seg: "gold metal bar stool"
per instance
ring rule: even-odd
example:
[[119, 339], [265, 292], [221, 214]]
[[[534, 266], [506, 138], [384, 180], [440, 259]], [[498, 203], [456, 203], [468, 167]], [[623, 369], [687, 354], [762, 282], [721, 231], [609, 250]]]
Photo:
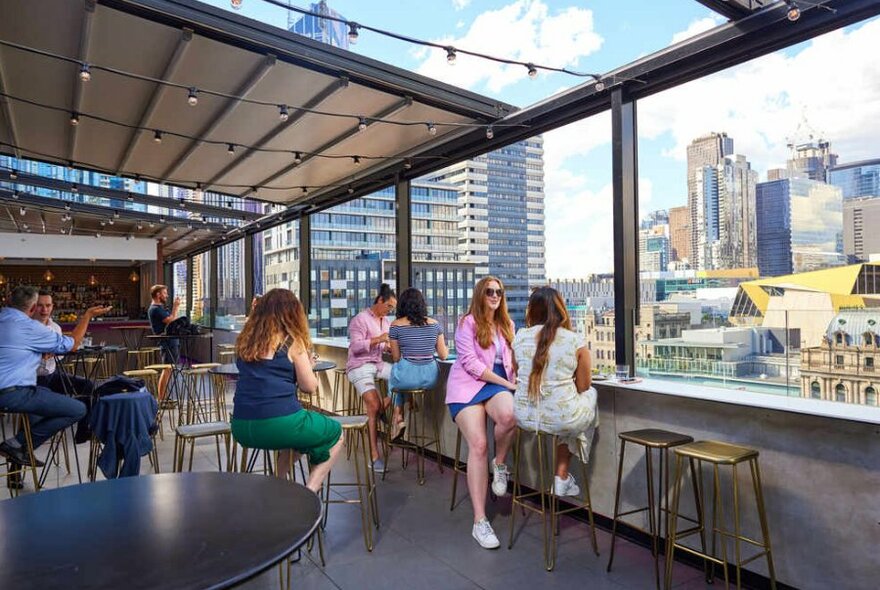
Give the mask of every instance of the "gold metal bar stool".
[[[25, 438], [25, 449], [31, 460], [31, 464], [27, 466], [21, 466], [5, 458], [0, 458], [0, 462], [6, 462], [6, 471], [0, 472], [0, 476], [8, 479], [7, 486], [11, 497], [17, 497], [19, 493], [19, 488], [23, 486], [23, 479], [28, 471], [31, 472], [35, 492], [41, 489], [36, 467], [30, 423], [26, 414], [6, 411], [3, 415], [10, 417], [13, 429], [22, 428]], [[1, 420], [3, 440], [6, 438], [5, 425]]]
[[229, 422], [212, 422], [181, 425], [177, 427], [176, 432], [174, 450], [174, 462], [173, 471], [182, 472], [184, 462], [187, 442], [189, 443], [190, 451], [188, 466], [188, 470], [192, 471], [195, 441], [200, 438], [214, 437], [216, 442], [218, 463], [218, 470], [222, 472], [223, 468], [220, 452], [220, 436], [225, 439], [227, 464], [226, 471], [233, 471], [233, 461], [231, 443], [231, 427]]
[[[546, 571], [552, 571], [555, 566], [557, 544], [556, 537], [559, 533], [558, 524], [559, 516], [582, 509], [587, 510], [593, 550], [598, 557], [599, 553], [590, 494], [587, 465], [581, 461], [583, 496], [580, 503], [566, 509], [559, 509], [559, 498], [554, 492], [553, 471], [556, 465], [559, 437], [542, 431], [535, 432], [517, 427], [514, 448], [514, 463], [512, 504], [509, 525], [509, 542], [508, 549], [512, 549], [514, 538], [516, 506], [541, 514], [543, 522], [544, 550], [544, 563]], [[535, 433], [537, 446], [539, 487], [537, 491], [523, 493], [521, 480], [522, 440], [524, 432]], [[548, 437], [550, 441], [550, 464], [546, 464], [547, 444]], [[535, 497], [540, 498], [540, 508], [526, 500]]]
[[[669, 512], [669, 496], [666, 492], [669, 487], [669, 449], [694, 441], [691, 436], [658, 429], [644, 429], [619, 433], [620, 445], [620, 453], [616, 487], [610, 555], [606, 571], [611, 570], [614, 557], [618, 522], [622, 517], [647, 512], [649, 530], [639, 529], [650, 534], [652, 538], [652, 554], [654, 558], [656, 588], [660, 589], [660, 579], [659, 538], [663, 537], [662, 515]], [[648, 506], [620, 512], [621, 490], [625, 452], [627, 443], [643, 446], [645, 455], [647, 498]], [[697, 524], [702, 523], [700, 497], [697, 491], [697, 478], [694, 472], [693, 477], [698, 520], [682, 517]], [[658, 491], [659, 497], [655, 496], [653, 462], [655, 449], [659, 458], [659, 474]]]
[[[362, 414], [361, 399], [357, 394], [355, 389], [348, 379], [345, 368], [336, 368], [334, 372], [332, 411], [338, 414], [348, 416]], [[341, 408], [339, 404], [341, 398]]]
[[[714, 579], [714, 564], [721, 565], [724, 571], [725, 587], [729, 586], [727, 547], [728, 538], [733, 538], [736, 588], [741, 588], [741, 567], [766, 555], [771, 590], [776, 590], [775, 573], [758, 460], [759, 452], [755, 449], [718, 441], [699, 441], [675, 447], [676, 465], [672, 491], [673, 497], [667, 525], [668, 532], [665, 583], [666, 588], [670, 588], [674, 563], [674, 554], [676, 550], [687, 552], [701, 558], [710, 565], [707, 581]], [[712, 466], [713, 496], [711, 553], [696, 550], [683, 544], [679, 541], [696, 530], [678, 532], [676, 527], [684, 472], [683, 465], [685, 459], [689, 460], [691, 472], [696, 462], [699, 473], [704, 462]], [[740, 494], [737, 466], [742, 463], [748, 464], [754, 491], [762, 539], [758, 541], [742, 534], [740, 523]], [[726, 527], [719, 468], [724, 466], [731, 466], [733, 513], [733, 532]], [[742, 543], [747, 543], [760, 549], [758, 553], [744, 559], [742, 555]], [[717, 557], [716, 542], [721, 539], [721, 558]], [[702, 534], [705, 528], [705, 520], [702, 526], [696, 528]]]
[[[152, 370], [157, 371], [160, 377], [162, 372], [166, 370], [172, 371], [171, 378], [167, 386], [165, 399], [159, 400], [159, 412], [157, 418], [160, 428], [160, 438], [164, 441], [164, 428], [162, 424], [163, 418], [167, 410], [168, 416], [169, 427], [173, 430], [176, 424], [174, 416], [174, 411], [180, 409], [179, 399], [171, 399], [171, 394], [180, 391], [175, 383], [174, 365], [170, 364], [152, 364], [144, 367], [144, 370]], [[158, 379], [157, 377], [156, 394], [158, 397]]]
[[[373, 551], [373, 545], [372, 526], [379, 528], [379, 517], [375, 478], [369, 458], [368, 421], [367, 416], [340, 416], [331, 418], [338, 422], [342, 427], [346, 443], [352, 449], [351, 456], [354, 464], [355, 482], [332, 482], [332, 474], [328, 474], [324, 500], [325, 507], [322, 526], [326, 526], [329, 509], [329, 504], [337, 503], [348, 504], [359, 504], [360, 508], [364, 541], [367, 551]], [[344, 499], [330, 500], [331, 487], [356, 487], [358, 491], [358, 499]]]
[[[406, 427], [404, 441], [395, 441], [391, 439], [391, 420], [387, 420], [388, 426], [386, 437], [389, 447], [400, 447], [402, 451], [402, 466], [405, 470], [408, 465], [408, 452], [413, 450], [416, 454], [417, 464], [417, 478], [419, 486], [425, 484], [425, 458], [424, 453], [426, 448], [433, 445], [436, 450], [438, 459], [437, 463], [439, 471], [443, 474], [442, 455], [442, 443], [440, 435], [439, 420], [441, 408], [435, 407], [439, 404], [433, 403], [431, 422], [432, 433], [427, 435], [427, 404], [435, 398], [433, 389], [392, 389], [392, 402], [388, 408], [393, 411], [395, 395], [409, 395], [409, 409], [406, 413], [405, 421]], [[383, 482], [387, 472], [383, 473]]]

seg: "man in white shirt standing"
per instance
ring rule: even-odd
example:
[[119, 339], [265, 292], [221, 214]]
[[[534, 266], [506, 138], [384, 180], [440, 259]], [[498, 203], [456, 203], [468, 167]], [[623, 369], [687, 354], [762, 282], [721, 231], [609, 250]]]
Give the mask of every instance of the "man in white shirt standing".
[[[89, 395], [94, 390], [94, 384], [89, 380], [73, 375], [63, 375], [57, 368], [55, 354], [44, 354], [37, 370], [37, 385], [47, 388], [57, 393], [68, 393], [63, 385], [67, 383], [71, 393], [81, 396]], [[46, 326], [61, 336], [62, 332], [61, 326], [52, 320], [52, 316], [54, 309], [54, 304], [51, 292], [44, 290], [39, 290], [37, 302], [32, 318]]]

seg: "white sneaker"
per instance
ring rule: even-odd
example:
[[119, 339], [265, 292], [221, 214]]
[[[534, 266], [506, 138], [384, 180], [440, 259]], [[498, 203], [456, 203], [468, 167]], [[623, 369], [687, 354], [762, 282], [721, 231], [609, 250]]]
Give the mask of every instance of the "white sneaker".
[[509, 477], [509, 472], [506, 464], [493, 464], [493, 471], [492, 492], [498, 497], [504, 497], [507, 493]]
[[558, 476], [554, 476], [554, 494], [558, 496], [580, 496], [581, 491], [573, 475], [569, 474], [567, 479], [563, 480]]
[[385, 474], [386, 470], [385, 462], [380, 458], [373, 461], [372, 460], [372, 464], [373, 472], [379, 474]]
[[501, 545], [491, 525], [487, 519], [483, 518], [478, 522], [473, 525], [472, 536], [478, 543], [482, 547], [486, 549], [496, 549]]

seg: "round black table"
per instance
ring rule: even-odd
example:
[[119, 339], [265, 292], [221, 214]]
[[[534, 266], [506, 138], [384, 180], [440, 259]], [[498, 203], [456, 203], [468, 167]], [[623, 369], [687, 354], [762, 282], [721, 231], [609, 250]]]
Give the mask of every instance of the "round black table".
[[318, 496], [303, 486], [276, 478], [234, 473], [175, 473], [125, 478], [56, 489], [0, 502], [0, 588], [128, 589], [179, 588], [217, 589], [230, 587], [255, 576], [283, 560], [304, 543], [319, 525], [321, 503]]
[[[228, 363], [220, 366], [209, 369], [209, 373], [232, 377], [236, 377], [240, 374], [236, 365], [232, 363]], [[317, 361], [313, 370], [316, 372], [320, 372], [330, 370], [336, 368], [337, 364], [331, 361], [321, 360]]]

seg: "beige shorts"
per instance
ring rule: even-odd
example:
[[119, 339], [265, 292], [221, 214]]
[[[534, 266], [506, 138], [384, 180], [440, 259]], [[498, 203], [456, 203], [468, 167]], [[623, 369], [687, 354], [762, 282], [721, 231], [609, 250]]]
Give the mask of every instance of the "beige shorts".
[[388, 363], [382, 363], [382, 369], [378, 370], [376, 364], [368, 363], [348, 371], [348, 376], [349, 380], [354, 386], [359, 395], [363, 395], [367, 392], [377, 389], [376, 382], [377, 379], [388, 380], [390, 375], [391, 365]]

